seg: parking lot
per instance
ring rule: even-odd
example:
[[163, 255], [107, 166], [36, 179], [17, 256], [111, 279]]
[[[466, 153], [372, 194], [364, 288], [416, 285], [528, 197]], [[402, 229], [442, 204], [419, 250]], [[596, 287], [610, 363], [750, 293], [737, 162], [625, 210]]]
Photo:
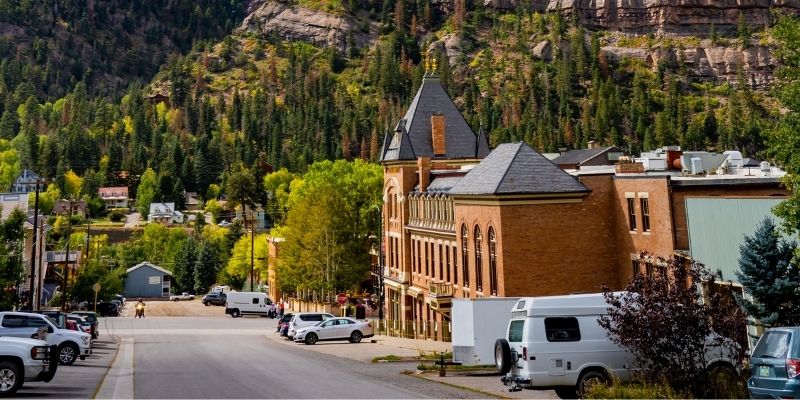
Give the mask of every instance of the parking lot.
[[[158, 317], [186, 316], [193, 317], [215, 317], [213, 316], [225, 317], [225, 308], [221, 306], [203, 306], [198, 296], [195, 300], [187, 301], [146, 301], [145, 316]], [[121, 316], [126, 317], [134, 317], [134, 306], [137, 299], [128, 299]]]

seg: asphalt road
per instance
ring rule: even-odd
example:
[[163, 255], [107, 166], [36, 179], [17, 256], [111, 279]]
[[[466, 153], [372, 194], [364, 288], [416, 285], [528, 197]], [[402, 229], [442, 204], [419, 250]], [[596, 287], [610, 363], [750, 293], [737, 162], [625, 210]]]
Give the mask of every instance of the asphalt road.
[[117, 352], [118, 343], [108, 336], [103, 336], [101, 332], [100, 338], [94, 342], [93, 355], [84, 360], [77, 359], [74, 364], [69, 366], [59, 366], [53, 380], [47, 383], [41, 382], [26, 382], [14, 397], [21, 398], [80, 398], [84, 399], [93, 398], [97, 389], [103, 380]]
[[[118, 340], [122, 345], [113, 363], [98, 393], [98, 398], [109, 397], [160, 398], [178, 399], [187, 398], [474, 398], [486, 396], [402, 374], [403, 369], [414, 370], [415, 364], [369, 364], [319, 353], [299, 345], [277, 342], [265, 336], [273, 334], [275, 321], [267, 318], [193, 317], [150, 317], [142, 319], [121, 317], [102, 319], [100, 331]], [[359, 344], [341, 343], [335, 345], [347, 346], [347, 351], [358, 351]], [[65, 397], [87, 397], [73, 391]], [[51, 397], [42, 392], [40, 397]]]

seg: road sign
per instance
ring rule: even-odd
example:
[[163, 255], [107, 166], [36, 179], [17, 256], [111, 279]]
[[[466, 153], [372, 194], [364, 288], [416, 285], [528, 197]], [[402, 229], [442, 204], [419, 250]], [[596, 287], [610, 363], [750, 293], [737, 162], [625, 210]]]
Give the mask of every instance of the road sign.
[[341, 293], [337, 295], [337, 301], [340, 305], [344, 305], [347, 300], [347, 296], [345, 293]]
[[93, 290], [95, 294], [94, 299], [94, 305], [93, 309], [95, 313], [96, 312], [97, 300], [99, 290], [100, 292], [101, 286], [99, 283], [100, 282], [95, 282], [92, 287]]

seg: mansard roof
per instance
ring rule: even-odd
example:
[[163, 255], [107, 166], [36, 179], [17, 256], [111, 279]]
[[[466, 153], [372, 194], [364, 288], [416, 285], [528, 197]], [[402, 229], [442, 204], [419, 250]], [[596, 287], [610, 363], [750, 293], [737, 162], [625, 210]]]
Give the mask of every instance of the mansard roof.
[[513, 143], [501, 144], [477, 165], [448, 192], [454, 195], [496, 195], [519, 194], [551, 194], [589, 192], [588, 188], [571, 175], [567, 173], [525, 143]]
[[403, 118], [399, 121], [393, 132], [388, 132], [384, 144], [381, 161], [408, 160], [414, 160], [418, 157], [434, 157], [432, 138], [431, 117], [435, 115], [442, 115], [445, 119], [445, 152], [444, 158], [450, 159], [473, 158], [482, 158], [489, 154], [489, 147], [485, 135], [476, 135], [455, 105], [442, 86], [440, 80], [435, 75], [426, 75], [412, 102]]

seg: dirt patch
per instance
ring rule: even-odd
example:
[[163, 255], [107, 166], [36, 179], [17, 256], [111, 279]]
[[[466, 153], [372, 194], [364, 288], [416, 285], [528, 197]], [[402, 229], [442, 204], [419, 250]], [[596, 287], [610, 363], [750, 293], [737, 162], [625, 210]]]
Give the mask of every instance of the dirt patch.
[[[188, 301], [146, 301], [145, 315], [151, 317], [193, 317], [198, 316], [207, 317], [212, 316], [225, 317], [225, 307], [219, 306], [204, 306], [199, 299]], [[134, 316], [134, 311], [135, 301], [128, 301], [125, 306], [122, 315], [132, 317]]]

